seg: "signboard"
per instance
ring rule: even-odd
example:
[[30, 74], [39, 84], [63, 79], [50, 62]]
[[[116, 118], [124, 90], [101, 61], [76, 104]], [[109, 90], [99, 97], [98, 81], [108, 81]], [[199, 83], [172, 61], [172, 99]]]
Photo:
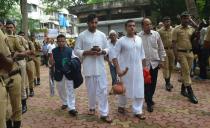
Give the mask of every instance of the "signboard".
[[48, 37], [51, 38], [56, 38], [57, 37], [59, 33], [57, 29], [48, 29]]

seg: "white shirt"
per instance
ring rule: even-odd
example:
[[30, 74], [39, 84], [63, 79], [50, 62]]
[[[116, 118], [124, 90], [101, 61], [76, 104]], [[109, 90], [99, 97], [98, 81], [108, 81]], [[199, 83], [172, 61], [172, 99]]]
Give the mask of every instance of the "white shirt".
[[82, 60], [83, 70], [84, 76], [99, 76], [105, 72], [104, 56], [103, 55], [99, 56], [83, 56], [83, 52], [87, 50], [89, 50], [94, 46], [99, 46], [101, 49], [106, 51], [107, 54], [108, 52], [108, 46], [107, 39], [105, 35], [105, 34], [98, 30], [95, 30], [97, 31], [93, 33], [88, 30], [86, 30], [79, 34], [79, 35], [76, 42], [75, 47], [75, 54]]
[[57, 46], [54, 44], [48, 44], [47, 48], [48, 50], [48, 52], [49, 54], [53, 52], [51, 51]]
[[116, 46], [116, 42], [115, 45], [112, 43], [111, 44], [111, 40], [108, 40], [109, 52], [109, 59], [112, 63], [113, 54], [114, 50], [114, 47]]
[[204, 39], [207, 31], [207, 27], [203, 28], [200, 30], [200, 42], [199, 42], [202, 47], [204, 43]]
[[128, 67], [128, 71], [126, 75], [123, 76], [121, 80], [126, 88], [126, 96], [129, 98], [144, 98], [144, 81], [143, 74], [142, 61], [145, 57], [144, 48], [143, 50], [142, 40], [140, 37], [136, 36], [133, 38], [129, 38], [131, 37], [123, 36], [125, 37], [121, 37], [116, 44], [114, 52], [114, 58], [118, 58], [120, 68], [122, 69], [120, 70], [125, 70], [126, 67]]
[[159, 65], [160, 61], [165, 61], [166, 53], [164, 49], [164, 47], [160, 36], [158, 32], [151, 30], [150, 34], [147, 34], [143, 31], [141, 31], [138, 35], [142, 38], [142, 42], [144, 47], [146, 63], [146, 65], [149, 69], [151, 65], [153, 69], [157, 67]]

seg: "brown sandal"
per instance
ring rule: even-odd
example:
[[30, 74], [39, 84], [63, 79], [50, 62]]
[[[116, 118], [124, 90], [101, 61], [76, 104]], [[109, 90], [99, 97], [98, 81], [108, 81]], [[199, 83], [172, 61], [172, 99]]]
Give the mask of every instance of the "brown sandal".
[[110, 118], [108, 117], [110, 116], [101, 116], [100, 119], [104, 122], [108, 123], [112, 123], [112, 119]]
[[135, 114], [135, 118], [136, 117], [141, 120], [145, 120], [147, 118], [142, 114]]
[[95, 115], [95, 109], [89, 109], [88, 115]]

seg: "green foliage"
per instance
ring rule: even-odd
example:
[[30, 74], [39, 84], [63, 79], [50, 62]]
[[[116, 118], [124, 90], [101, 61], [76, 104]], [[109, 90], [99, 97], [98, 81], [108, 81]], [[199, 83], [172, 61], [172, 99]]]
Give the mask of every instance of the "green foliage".
[[45, 28], [43, 29], [33, 29], [32, 28], [31, 33], [47, 33], [49, 31]]
[[171, 17], [172, 21], [178, 22], [177, 15], [186, 10], [185, 0], [184, 2], [184, 0], [151, 0], [152, 16], [153, 17], [156, 19], [156, 22], [162, 21], [160, 20], [165, 16], [169, 16]]
[[204, 16], [204, 18], [209, 18], [210, 16], [209, 9], [210, 11], [210, 0], [205, 0], [205, 6], [202, 12], [203, 12]]
[[0, 17], [3, 18], [8, 18], [9, 11], [15, 6], [12, 6], [19, 2], [19, 0], [0, 0]]
[[105, 2], [118, 1], [123, 1], [121, 0], [88, 0], [87, 3], [88, 4], [93, 4]]
[[204, 12], [205, 4], [205, 0], [196, 0], [196, 3], [198, 10], [200, 18], [202, 18], [206, 15], [202, 12]]
[[79, 5], [87, 3], [88, 0], [45, 0], [43, 1], [44, 3], [47, 7], [46, 11], [47, 13], [55, 11], [57, 11], [62, 8], [69, 8], [67, 7], [72, 6]]

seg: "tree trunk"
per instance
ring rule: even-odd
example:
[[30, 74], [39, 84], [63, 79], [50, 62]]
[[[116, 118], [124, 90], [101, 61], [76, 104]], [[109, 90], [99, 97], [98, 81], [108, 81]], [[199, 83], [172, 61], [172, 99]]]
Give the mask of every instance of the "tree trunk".
[[199, 17], [198, 10], [196, 6], [195, 0], [185, 0], [185, 1], [187, 8], [188, 12], [194, 17], [192, 17], [198, 24], [199, 20]]
[[22, 30], [25, 34], [25, 38], [28, 39], [28, 20], [27, 5], [27, 0], [20, 0], [20, 4], [22, 19], [22, 23], [21, 28]]

